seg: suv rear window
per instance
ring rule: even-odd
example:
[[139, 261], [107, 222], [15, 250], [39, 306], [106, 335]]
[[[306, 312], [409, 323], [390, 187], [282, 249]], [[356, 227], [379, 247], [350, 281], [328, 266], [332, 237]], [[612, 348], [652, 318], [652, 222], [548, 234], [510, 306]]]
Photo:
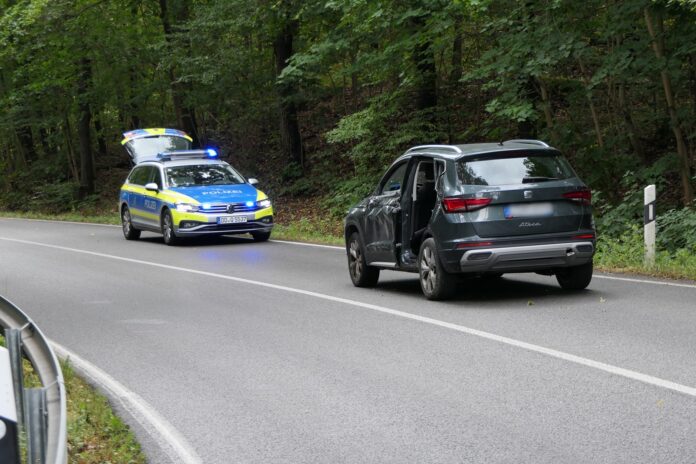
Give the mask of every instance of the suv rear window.
[[468, 158], [457, 161], [457, 173], [460, 183], [466, 185], [511, 185], [568, 179], [576, 176], [568, 161], [560, 155], [532, 154], [517, 154], [504, 158]]

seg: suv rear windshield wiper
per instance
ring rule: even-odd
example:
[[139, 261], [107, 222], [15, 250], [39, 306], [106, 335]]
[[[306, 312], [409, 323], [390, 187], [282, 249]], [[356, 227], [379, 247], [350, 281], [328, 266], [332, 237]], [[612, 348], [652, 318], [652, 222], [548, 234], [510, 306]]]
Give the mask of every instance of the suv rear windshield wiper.
[[525, 177], [522, 179], [522, 183], [530, 183], [543, 182], [557, 180], [559, 179], [556, 177], [534, 176], [530, 177]]

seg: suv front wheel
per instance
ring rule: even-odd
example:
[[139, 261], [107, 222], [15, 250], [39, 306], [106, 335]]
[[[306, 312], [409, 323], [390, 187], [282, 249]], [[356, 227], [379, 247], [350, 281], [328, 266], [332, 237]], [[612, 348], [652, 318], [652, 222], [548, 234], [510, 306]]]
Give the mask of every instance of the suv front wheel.
[[436, 241], [432, 238], [428, 238], [422, 243], [419, 255], [418, 263], [419, 267], [419, 278], [422, 290], [426, 298], [430, 300], [442, 300], [451, 296], [455, 289], [456, 281], [454, 275], [450, 274], [443, 268], [437, 252]]
[[354, 231], [350, 236], [347, 245], [347, 254], [350, 276], [353, 283], [356, 287], [374, 287], [377, 283], [379, 278], [380, 270], [381, 269], [367, 265], [359, 233]]

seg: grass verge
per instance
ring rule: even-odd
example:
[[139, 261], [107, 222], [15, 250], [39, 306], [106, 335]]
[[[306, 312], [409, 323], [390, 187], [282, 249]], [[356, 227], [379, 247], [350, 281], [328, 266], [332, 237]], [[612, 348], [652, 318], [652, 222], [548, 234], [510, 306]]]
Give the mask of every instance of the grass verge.
[[[75, 374], [68, 361], [61, 361], [61, 367], [64, 378], [67, 396], [68, 464], [146, 464], [146, 459], [132, 432], [126, 424], [115, 415], [106, 398]], [[23, 371], [25, 387], [40, 387], [41, 383], [28, 360], [24, 360]], [[0, 345], [4, 346], [4, 339], [0, 334]]]

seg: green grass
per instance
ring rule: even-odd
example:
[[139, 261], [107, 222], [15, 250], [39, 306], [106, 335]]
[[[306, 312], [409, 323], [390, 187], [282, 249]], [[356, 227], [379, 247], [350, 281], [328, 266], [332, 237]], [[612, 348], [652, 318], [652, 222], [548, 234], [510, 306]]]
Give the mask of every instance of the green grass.
[[52, 214], [33, 212], [0, 211], [0, 217], [11, 218], [50, 220], [66, 221], [73, 222], [97, 223], [104, 224], [120, 225], [119, 212], [102, 212], [94, 214], [86, 215], [76, 212]]
[[612, 272], [625, 272], [671, 278], [696, 280], [696, 250], [692, 251], [682, 248], [672, 253], [665, 251], [657, 251], [654, 266], [647, 266], [644, 262], [644, 248], [642, 235], [637, 228], [628, 232], [618, 239], [599, 236], [598, 247], [595, 257], [595, 269]]
[[[106, 398], [75, 374], [68, 361], [61, 361], [61, 367], [66, 388], [67, 400], [68, 464], [146, 464], [146, 459], [133, 434], [125, 423], [115, 415]], [[23, 365], [24, 384], [26, 388], [40, 387], [41, 383], [28, 360], [25, 359]], [[4, 346], [4, 339], [0, 334], [0, 346]], [[25, 443], [23, 436], [21, 442]]]

